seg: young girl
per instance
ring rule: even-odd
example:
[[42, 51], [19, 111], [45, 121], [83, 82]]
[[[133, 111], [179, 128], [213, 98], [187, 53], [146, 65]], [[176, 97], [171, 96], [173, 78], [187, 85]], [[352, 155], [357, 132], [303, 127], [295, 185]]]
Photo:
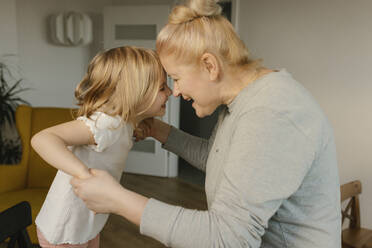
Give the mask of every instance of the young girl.
[[71, 177], [86, 178], [90, 177], [89, 168], [98, 168], [107, 170], [118, 182], [123, 171], [128, 153], [132, 146], [132, 140], [133, 130], [140, 121], [149, 117], [165, 115], [165, 104], [171, 92], [166, 83], [166, 75], [155, 52], [149, 49], [130, 47], [118, 47], [96, 55], [90, 64], [86, 75], [76, 88], [75, 94], [79, 107], [77, 120], [51, 127], [36, 134], [31, 140], [32, 146], [42, 158], [58, 170], [41, 210], [36, 219], [37, 230], [40, 246], [44, 248], [51, 247], [99, 247], [99, 234], [107, 220], [109, 214], [96, 214], [88, 209], [82, 200], [75, 195], [70, 184]]

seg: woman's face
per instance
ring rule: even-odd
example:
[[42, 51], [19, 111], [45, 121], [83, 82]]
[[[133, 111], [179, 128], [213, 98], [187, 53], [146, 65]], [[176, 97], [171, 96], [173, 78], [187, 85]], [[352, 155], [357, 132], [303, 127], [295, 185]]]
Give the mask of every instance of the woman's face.
[[173, 95], [177, 97], [181, 95], [185, 101], [193, 101], [192, 106], [195, 110], [197, 116], [201, 118], [212, 114], [215, 110], [220, 104], [218, 96], [218, 92], [216, 87], [216, 83], [211, 80], [207, 71], [195, 65], [191, 65], [181, 64], [171, 57], [162, 56], [164, 57], [160, 57], [163, 66], [170, 77], [174, 80], [174, 84]]
[[166, 108], [166, 103], [168, 99], [168, 98], [172, 93], [171, 89], [168, 86], [166, 80], [164, 80], [157, 93], [157, 95], [153, 104], [152, 105], [144, 114], [147, 117], [163, 116], [165, 114]]

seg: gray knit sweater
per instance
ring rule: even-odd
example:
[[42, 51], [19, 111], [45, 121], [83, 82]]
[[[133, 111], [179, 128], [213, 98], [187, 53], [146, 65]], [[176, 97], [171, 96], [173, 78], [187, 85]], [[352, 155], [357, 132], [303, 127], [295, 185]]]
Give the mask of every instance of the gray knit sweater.
[[142, 234], [153, 237], [168, 246], [193, 248], [202, 247], [240, 247], [311, 248], [340, 248], [341, 242], [340, 189], [334, 139], [330, 125], [320, 108], [308, 92], [284, 69], [266, 75], [245, 87], [220, 115], [211, 139], [207, 140], [195, 137], [173, 128], [164, 147], [182, 157], [201, 170], [206, 171], [206, 183], [205, 187], [208, 205], [208, 211], [193, 210], [167, 204], [151, 198], [145, 208], [141, 221], [140, 230]]

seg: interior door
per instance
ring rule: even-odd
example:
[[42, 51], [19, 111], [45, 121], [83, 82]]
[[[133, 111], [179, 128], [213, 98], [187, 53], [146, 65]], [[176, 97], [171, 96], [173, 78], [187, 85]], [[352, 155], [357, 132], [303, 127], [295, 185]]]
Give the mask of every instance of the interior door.
[[[166, 5], [124, 5], [120, 6], [108, 6], [104, 8], [104, 49], [128, 45], [151, 48], [155, 50], [155, 43], [157, 34], [167, 21], [170, 6]], [[161, 144], [151, 138], [135, 143], [129, 154], [126, 164], [125, 172], [142, 174], [158, 176], [171, 177], [177, 176], [178, 168], [178, 164], [176, 156], [161, 148]], [[170, 97], [167, 106], [166, 115], [161, 119], [177, 127], [178, 127], [179, 106], [179, 99], [175, 99], [174, 97]], [[168, 79], [168, 85], [172, 86], [172, 82]]]

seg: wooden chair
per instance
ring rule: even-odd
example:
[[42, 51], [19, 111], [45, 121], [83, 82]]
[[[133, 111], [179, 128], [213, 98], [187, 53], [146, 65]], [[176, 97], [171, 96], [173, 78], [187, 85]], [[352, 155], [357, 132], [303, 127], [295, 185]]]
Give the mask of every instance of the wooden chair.
[[349, 200], [349, 201], [344, 209], [342, 209], [342, 223], [344, 223], [345, 219], [349, 219], [349, 226], [342, 231], [342, 244], [343, 248], [372, 248], [372, 230], [363, 228], [361, 228], [359, 199], [358, 196], [362, 193], [361, 181], [352, 181], [341, 186], [341, 202]]
[[0, 242], [2, 242], [9, 238], [8, 248], [12, 248], [16, 247], [17, 242], [19, 248], [30, 248], [35, 247], [32, 245], [26, 228], [32, 224], [31, 207], [29, 203], [24, 201], [13, 206], [7, 209], [0, 213]]

